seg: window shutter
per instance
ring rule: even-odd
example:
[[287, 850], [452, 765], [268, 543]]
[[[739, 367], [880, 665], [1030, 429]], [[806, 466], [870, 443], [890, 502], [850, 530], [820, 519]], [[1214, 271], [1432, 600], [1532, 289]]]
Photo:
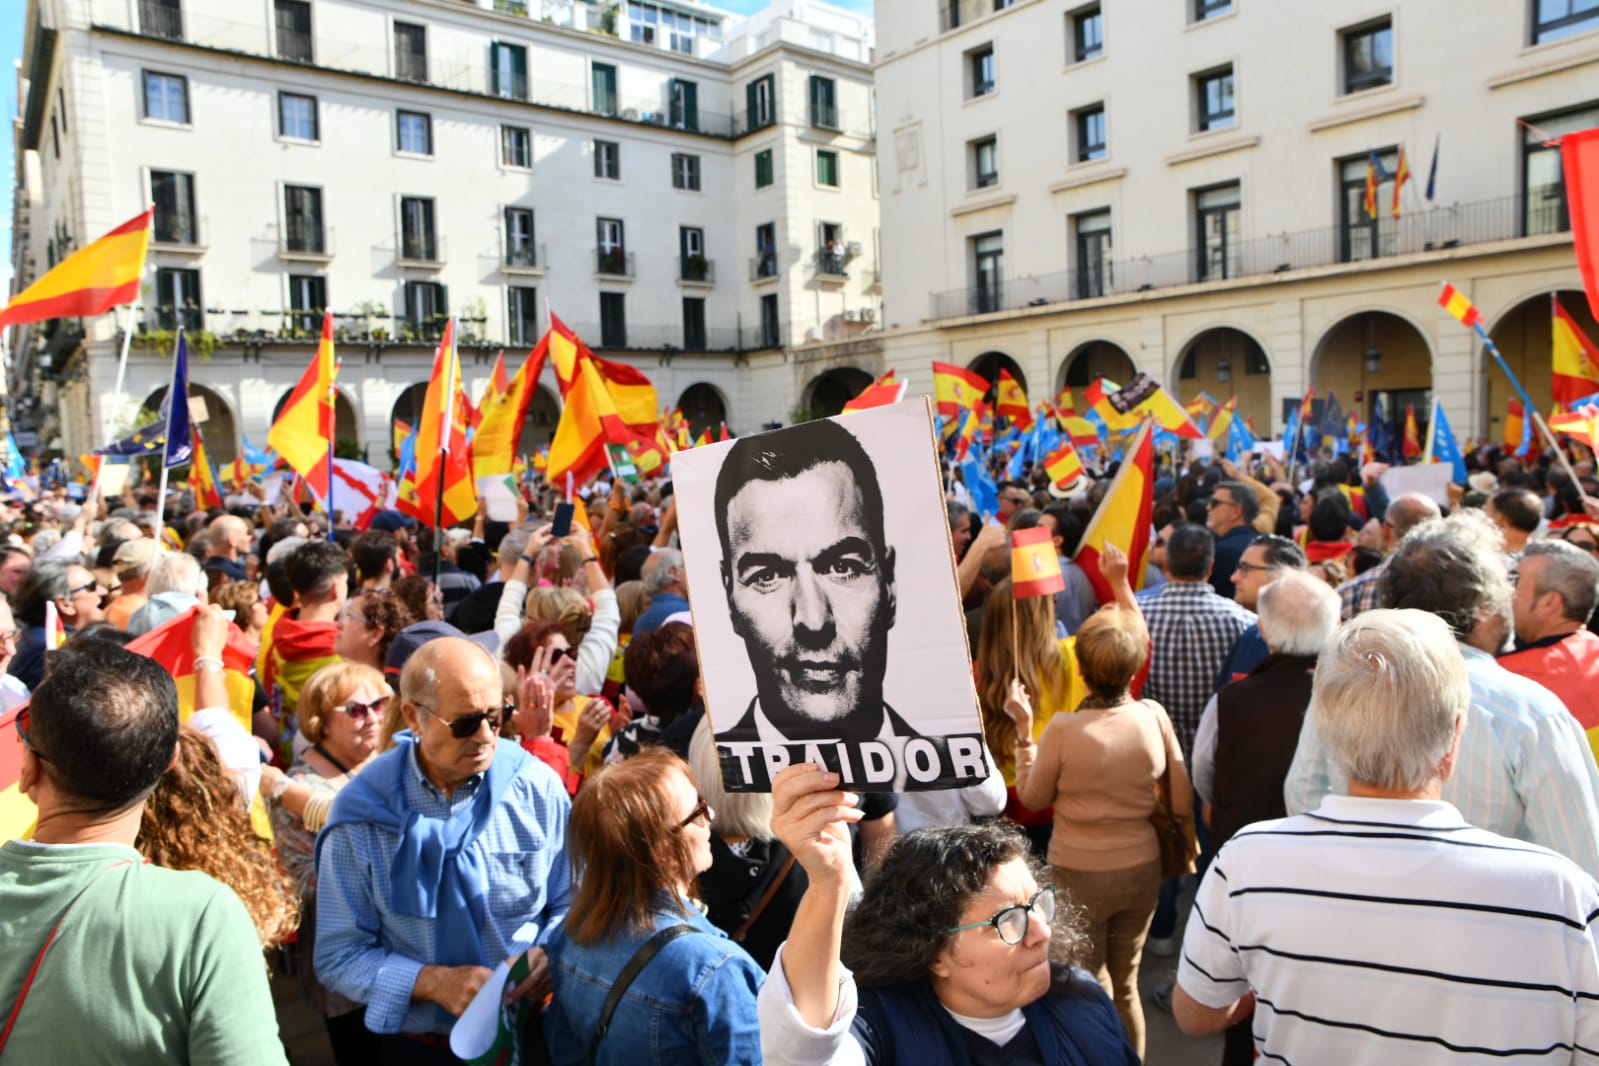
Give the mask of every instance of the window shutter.
[[757, 107], [757, 88], [759, 80], [747, 83], [746, 90], [747, 114], [747, 129], [754, 129], [758, 122]]

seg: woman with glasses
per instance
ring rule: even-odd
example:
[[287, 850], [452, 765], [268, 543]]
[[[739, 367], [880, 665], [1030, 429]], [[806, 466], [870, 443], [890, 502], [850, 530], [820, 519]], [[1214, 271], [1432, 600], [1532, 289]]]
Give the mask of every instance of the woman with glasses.
[[396, 594], [384, 590], [368, 589], [357, 592], [349, 597], [339, 619], [335, 651], [344, 661], [362, 664], [382, 672], [389, 648], [398, 634], [418, 620]]
[[303, 899], [302, 919], [297, 947], [301, 985], [308, 1002], [322, 1011], [336, 1059], [342, 1065], [378, 1061], [377, 1037], [365, 1030], [362, 1006], [324, 989], [314, 973], [316, 871], [313, 844], [337, 793], [379, 750], [380, 730], [392, 693], [379, 670], [361, 663], [345, 662], [324, 666], [306, 681], [299, 702], [300, 731], [312, 745], [284, 772], [265, 766], [260, 789], [268, 801], [278, 854]]
[[[697, 877], [712, 866], [711, 808], [699, 795], [684, 761], [663, 749], [649, 749], [592, 777], [575, 797], [566, 833], [575, 889], [566, 919], [547, 944], [554, 999], [544, 1016], [544, 1033], [555, 1064], [662, 1062], [722, 1064], [760, 1063], [760, 1038], [755, 999], [764, 974], [751, 957], [705, 917], [693, 899]], [[621, 978], [634, 962], [643, 962], [629, 982]]]
[[867, 884], [859, 905], [848, 913], [851, 855], [847, 824], [860, 817], [850, 795], [838, 790], [839, 777], [809, 763], [784, 769], [774, 780], [773, 829], [804, 866], [810, 885], [759, 997], [763, 1055], [767, 1064], [833, 1062], [935, 1066], [958, 1063], [1021, 1062], [1079, 1066], [1139, 1063], [1110, 1000], [1093, 976], [1074, 964], [1083, 946], [1069, 925], [1069, 908], [1029, 853], [1025, 836], [1002, 823], [922, 828], [896, 840]]
[[618, 723], [612, 707], [602, 697], [580, 695], [576, 681], [577, 657], [558, 620], [528, 622], [502, 648], [503, 661], [524, 679], [529, 673], [544, 675], [554, 698], [547, 714], [533, 705], [531, 689], [524, 693], [520, 685], [516, 720], [521, 740], [530, 753], [548, 762], [547, 754], [529, 743], [544, 736], [567, 748], [568, 765], [563, 777], [572, 793], [583, 778], [597, 772], [603, 762], [604, 749]]

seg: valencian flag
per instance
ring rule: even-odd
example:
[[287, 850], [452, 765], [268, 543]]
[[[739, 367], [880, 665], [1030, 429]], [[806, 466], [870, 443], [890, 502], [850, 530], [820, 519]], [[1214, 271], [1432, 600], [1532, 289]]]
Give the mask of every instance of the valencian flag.
[[1127, 450], [1127, 455], [1084, 533], [1074, 558], [1089, 579], [1101, 604], [1114, 601], [1113, 592], [1100, 570], [1099, 561], [1106, 544], [1114, 544], [1126, 553], [1129, 565], [1128, 577], [1134, 589], [1141, 588], [1144, 580], [1151, 532], [1154, 476], [1153, 423], [1145, 422]]
[[948, 419], [956, 417], [961, 408], [974, 407], [977, 401], [981, 400], [989, 389], [989, 382], [980, 375], [960, 367], [935, 361], [932, 365], [938, 414]]
[[996, 415], [1007, 418], [1022, 431], [1026, 431], [1032, 427], [1033, 417], [1024, 388], [1007, 371], [1002, 369], [999, 374], [994, 409]]
[[1387, 176], [1374, 149], [1368, 149], [1368, 164], [1363, 205], [1367, 217], [1375, 221], [1378, 215], [1377, 194], [1378, 186]]
[[890, 369], [856, 396], [845, 403], [842, 412], [851, 412], [889, 405], [900, 402], [909, 383], [895, 380], [895, 371]]
[[1599, 390], [1599, 351], [1562, 306], [1555, 294], [1551, 294], [1552, 320], [1552, 369], [1551, 394], [1556, 401], [1568, 407]]
[[189, 483], [194, 494], [196, 508], [203, 510], [216, 510], [223, 508], [223, 498], [219, 488], [216, 473], [210, 462], [204, 446], [203, 438], [198, 425], [192, 428], [192, 443], [190, 464]]
[[1070, 440], [1063, 442], [1044, 457], [1043, 464], [1052, 484], [1061, 492], [1070, 492], [1083, 475], [1082, 463]]
[[0, 314], [0, 327], [62, 317], [87, 317], [102, 313], [115, 305], [130, 303], [137, 300], [149, 242], [153, 207], [66, 258], [10, 301]]
[[455, 323], [453, 318], [448, 321], [436, 353], [423, 406], [416, 428], [416, 501], [398, 500], [398, 508], [431, 528], [446, 528], [473, 516], [478, 508], [470, 450], [466, 437], [466, 414], [463, 408], [459, 357], [455, 342]]
[[1398, 152], [1398, 160], [1394, 177], [1394, 186], [1392, 198], [1392, 217], [1397, 221], [1401, 216], [1401, 191], [1405, 183], [1410, 179], [1411, 175], [1405, 150], [1401, 145]]
[[333, 314], [325, 311], [318, 348], [311, 362], [270, 428], [267, 439], [268, 447], [279, 455], [290, 468], [308, 483], [314, 494], [327, 500], [330, 489], [330, 460], [335, 429], [334, 385], [337, 372], [333, 336]]
[[1402, 449], [1403, 456], [1407, 459], [1414, 459], [1421, 455], [1422, 449], [1413, 405], [1406, 405]]
[[497, 359], [488, 389], [479, 407], [480, 420], [471, 442], [472, 462], [475, 477], [507, 474], [511, 471], [538, 378], [542, 371], [548, 347], [541, 343], [525, 359], [515, 376], [507, 378], [502, 353]]
[[1065, 583], [1050, 531], [1044, 527], [1029, 528], [1011, 532], [1011, 569], [1013, 598], [1019, 599], [1052, 594], [1065, 590]]

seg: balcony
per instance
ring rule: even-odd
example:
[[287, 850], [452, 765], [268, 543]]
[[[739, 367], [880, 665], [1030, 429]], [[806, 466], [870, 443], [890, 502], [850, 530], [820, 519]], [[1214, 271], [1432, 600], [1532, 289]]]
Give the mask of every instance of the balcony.
[[1235, 242], [1215, 257], [1190, 249], [1097, 264], [1088, 268], [1003, 280], [1002, 284], [970, 287], [930, 294], [930, 321], [1106, 297], [1125, 296], [1198, 284], [1275, 276], [1301, 270], [1328, 268], [1365, 261], [1379, 266], [1383, 260], [1528, 237], [1546, 236], [1565, 230], [1557, 209], [1547, 199], [1512, 196], [1409, 213], [1396, 222], [1384, 212], [1374, 224], [1361, 216], [1360, 223], [1347, 229], [1334, 226]]
[[549, 265], [545, 245], [524, 244], [506, 250], [501, 258], [500, 267], [503, 273], [539, 277], [544, 275]]
[[178, 255], [201, 255], [207, 250], [204, 220], [179, 212], [166, 212], [158, 211], [153, 222], [151, 241], [151, 250]]
[[832, 132], [837, 132], [842, 130], [839, 117], [839, 110], [836, 104], [825, 104], [813, 100], [810, 114], [812, 127]]
[[328, 262], [334, 258], [333, 228], [312, 227], [306, 228], [292, 227], [280, 232], [277, 251], [278, 258], [288, 261]]
[[429, 270], [437, 270], [443, 266], [447, 257], [447, 247], [445, 238], [429, 234], [409, 236], [401, 240], [395, 259], [395, 266]]
[[738, 110], [734, 113], [732, 135], [736, 137], [770, 127], [775, 126], [777, 122], [775, 105], [763, 108]]
[[494, 10], [497, 11], [525, 16], [529, 14], [527, 0], [494, 0]]
[[313, 43], [311, 33], [285, 29], [280, 27], [277, 31], [278, 54], [280, 58], [306, 63], [313, 62]]
[[401, 80], [422, 83], [429, 83], [427, 56], [425, 52], [418, 52], [399, 50], [396, 54], [396, 77]]
[[946, 32], [977, 20], [999, 8], [990, 0], [941, 0], [939, 7], [939, 32]]
[[816, 251], [814, 258], [818, 280], [842, 282], [849, 278], [845, 268], [850, 257], [848, 251], [831, 251], [825, 249]]
[[176, 0], [139, 0], [139, 28], [144, 34], [175, 40], [184, 39], [181, 10]]
[[756, 351], [778, 349], [784, 347], [785, 324], [780, 323], [768, 323], [751, 327], [747, 327], [741, 331], [740, 351]]
[[634, 256], [621, 248], [596, 247], [595, 252], [595, 276], [610, 278], [634, 278]]
[[750, 259], [751, 281], [762, 281], [768, 279], [776, 279], [779, 275], [779, 266], [777, 253], [773, 250], [756, 255]]
[[714, 262], [701, 255], [679, 256], [679, 283], [686, 285], [709, 287], [714, 284]]

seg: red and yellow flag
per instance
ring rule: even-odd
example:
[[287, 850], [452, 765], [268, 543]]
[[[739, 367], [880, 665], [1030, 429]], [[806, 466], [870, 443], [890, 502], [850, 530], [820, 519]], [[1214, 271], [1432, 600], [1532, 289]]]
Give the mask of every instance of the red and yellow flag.
[[1207, 435], [1210, 440], [1226, 440], [1230, 432], [1230, 428], [1236, 415], [1236, 397], [1232, 397], [1218, 408], [1210, 424]]
[[1599, 407], [1588, 404], [1574, 411], [1552, 415], [1548, 421], [1548, 425], [1551, 430], [1568, 435], [1588, 446], [1592, 450], [1599, 451]]
[[223, 498], [218, 485], [216, 474], [207, 454], [199, 427], [195, 424], [191, 429], [191, 462], [189, 474], [189, 484], [194, 494], [196, 507], [202, 510], [220, 510], [223, 506]]
[[1089, 579], [1101, 604], [1113, 601], [1113, 592], [1100, 571], [1099, 563], [1105, 544], [1116, 544], [1128, 557], [1130, 583], [1136, 589], [1143, 585], [1151, 532], [1154, 476], [1153, 422], [1144, 422], [1127, 451], [1128, 458], [1121, 466], [1084, 533], [1075, 557]]
[[497, 360], [494, 375], [479, 408], [481, 419], [471, 444], [474, 477], [509, 473], [513, 467], [526, 417], [549, 346], [542, 341], [524, 361], [514, 377], [507, 378], [502, 355]]
[[1407, 405], [1405, 411], [1405, 418], [1402, 447], [1402, 454], [1405, 459], [1413, 459], [1420, 456], [1422, 449], [1413, 405]]
[[1013, 598], [1019, 599], [1056, 593], [1065, 590], [1065, 583], [1050, 531], [1043, 527], [1028, 528], [1011, 532], [1011, 570]]
[[626, 425], [652, 436], [659, 420], [657, 392], [648, 377], [633, 367], [599, 357], [557, 317], [551, 312], [550, 326], [540, 344], [548, 344], [548, 358], [555, 371], [564, 401], [579, 379], [577, 367], [586, 361], [596, 368], [618, 415]]
[[1025, 391], [1019, 382], [1006, 371], [1001, 369], [999, 377], [994, 406], [995, 414], [1007, 418], [1022, 431], [1030, 430], [1034, 420]]
[[1580, 399], [1599, 391], [1599, 349], [1581, 330], [1575, 321], [1561, 305], [1557, 295], [1551, 293], [1553, 353], [1551, 392], [1555, 400], [1568, 406]]
[[1508, 405], [1508, 414], [1505, 422], [1504, 443], [1506, 449], [1513, 453], [1520, 448], [1525, 422], [1524, 406], [1517, 400], [1510, 399]]
[[334, 392], [337, 369], [333, 337], [333, 314], [325, 311], [321, 335], [316, 354], [270, 428], [266, 443], [323, 499], [329, 499], [330, 457], [334, 435]]
[[565, 397], [566, 403], [550, 448], [546, 476], [552, 484], [563, 484], [569, 475], [575, 485], [580, 485], [607, 467], [607, 444], [626, 447], [630, 443], [647, 443], [654, 449], [654, 442], [644, 442], [623, 420], [600, 368], [594, 359], [576, 359], [573, 364], [575, 378]]
[[1070, 441], [1066, 441], [1044, 457], [1044, 467], [1053, 485], [1059, 490], [1065, 492], [1070, 491], [1074, 485], [1083, 475], [1082, 463], [1075, 449]]
[[1445, 283], [1439, 297], [1439, 305], [1465, 326], [1469, 328], [1477, 328], [1483, 321], [1482, 316], [1469, 299], [1451, 284]]
[[154, 207], [118, 226], [94, 242], [67, 257], [11, 300], [0, 314], [0, 327], [63, 317], [86, 317], [100, 314], [116, 305], [130, 303], [138, 298], [150, 235]]
[[851, 412], [889, 405], [897, 402], [902, 398], [907, 386], [907, 382], [896, 382], [895, 371], [890, 369], [856, 396], [845, 403], [842, 412]]
[[989, 390], [989, 382], [977, 373], [954, 365], [934, 361], [932, 365], [937, 412], [947, 419], [954, 418], [962, 408], [973, 407]]
[[1407, 156], [1402, 145], [1398, 151], [1398, 160], [1394, 177], [1394, 185], [1392, 197], [1392, 217], [1397, 221], [1401, 216], [1401, 191], [1404, 185], [1411, 177]]
[[459, 358], [455, 342], [455, 322], [449, 319], [437, 351], [417, 428], [416, 451], [416, 500], [399, 499], [398, 508], [429, 527], [444, 528], [473, 516], [477, 511], [476, 492], [472, 471], [472, 456], [466, 440], [466, 415], [463, 404]]

